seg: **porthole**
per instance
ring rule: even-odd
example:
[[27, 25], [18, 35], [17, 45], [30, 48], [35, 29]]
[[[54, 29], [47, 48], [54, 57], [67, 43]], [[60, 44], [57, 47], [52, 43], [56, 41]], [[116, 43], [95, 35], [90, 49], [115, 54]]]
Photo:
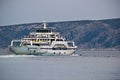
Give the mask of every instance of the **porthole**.
[[66, 52], [63, 53], [66, 54]]
[[62, 52], [59, 52], [59, 56], [61, 53]]
[[32, 51], [35, 53], [36, 51], [37, 50]]

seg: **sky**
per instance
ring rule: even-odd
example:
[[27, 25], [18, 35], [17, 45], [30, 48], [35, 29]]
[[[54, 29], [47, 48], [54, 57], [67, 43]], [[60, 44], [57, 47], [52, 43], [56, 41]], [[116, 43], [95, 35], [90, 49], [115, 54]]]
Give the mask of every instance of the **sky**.
[[43, 22], [43, 21], [50, 22], [66, 21], [81, 20], [98, 20], [105, 19], [120, 18], [120, 0], [0, 0], [0, 26], [6, 25], [21, 24], [26, 23]]

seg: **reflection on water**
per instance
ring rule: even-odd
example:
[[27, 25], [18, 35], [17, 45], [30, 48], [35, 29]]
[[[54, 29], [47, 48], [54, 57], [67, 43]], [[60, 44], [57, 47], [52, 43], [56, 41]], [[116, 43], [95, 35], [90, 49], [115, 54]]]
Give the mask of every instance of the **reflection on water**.
[[1, 56], [0, 59], [0, 80], [120, 80], [120, 58], [118, 57], [90, 57], [72, 56], [36, 56], [18, 56], [12, 55], [10, 56]]

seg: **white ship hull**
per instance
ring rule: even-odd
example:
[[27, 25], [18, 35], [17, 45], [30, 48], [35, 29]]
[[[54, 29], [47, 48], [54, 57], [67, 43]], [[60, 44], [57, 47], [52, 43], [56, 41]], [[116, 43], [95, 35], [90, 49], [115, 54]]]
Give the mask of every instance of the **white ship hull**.
[[14, 53], [18, 55], [35, 55], [48, 56], [57, 56], [62, 55], [60, 56], [65, 55], [71, 55], [75, 53], [75, 50], [71, 50], [73, 49], [69, 50], [59, 50], [45, 49], [41, 49], [38, 47], [37, 47], [33, 46], [35, 47], [31, 46], [32, 47], [24, 46], [9, 46], [9, 49]]

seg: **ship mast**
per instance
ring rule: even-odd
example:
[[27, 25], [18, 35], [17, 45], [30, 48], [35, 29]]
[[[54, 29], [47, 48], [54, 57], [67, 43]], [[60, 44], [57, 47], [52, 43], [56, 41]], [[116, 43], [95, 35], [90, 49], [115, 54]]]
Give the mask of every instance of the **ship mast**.
[[46, 26], [46, 22], [43, 23], [44, 29], [48, 28]]

